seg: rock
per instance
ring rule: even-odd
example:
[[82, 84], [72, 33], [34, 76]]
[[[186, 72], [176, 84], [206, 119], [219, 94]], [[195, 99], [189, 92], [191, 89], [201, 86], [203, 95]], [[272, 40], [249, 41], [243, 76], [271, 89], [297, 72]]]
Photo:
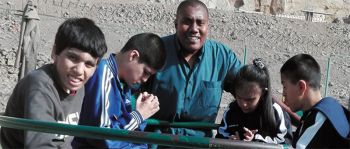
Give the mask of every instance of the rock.
[[331, 22], [334, 23], [338, 23], [339, 24], [344, 23], [342, 18], [336, 18]]
[[350, 24], [350, 15], [348, 16], [343, 18], [343, 22], [347, 24]]
[[1, 56], [6, 56], [8, 52], [5, 50], [1, 50], [0, 52]]
[[333, 82], [330, 81], [328, 84], [329, 88], [330, 87], [334, 86]]
[[63, 15], [64, 18], [69, 18], [69, 13], [67, 12], [66, 11]]
[[7, 59], [7, 65], [10, 66], [14, 66], [15, 64], [15, 59]]
[[343, 99], [346, 97], [347, 97], [347, 91], [343, 89], [340, 89], [338, 92], [339, 97]]

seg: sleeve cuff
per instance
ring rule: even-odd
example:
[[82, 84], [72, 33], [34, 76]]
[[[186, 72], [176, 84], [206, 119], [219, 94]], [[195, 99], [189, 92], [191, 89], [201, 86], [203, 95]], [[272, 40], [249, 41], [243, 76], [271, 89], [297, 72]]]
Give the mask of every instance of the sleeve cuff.
[[143, 119], [141, 115], [138, 111], [134, 110], [136, 111], [133, 111], [130, 113], [135, 120], [137, 121], [138, 125], [140, 125], [143, 121]]

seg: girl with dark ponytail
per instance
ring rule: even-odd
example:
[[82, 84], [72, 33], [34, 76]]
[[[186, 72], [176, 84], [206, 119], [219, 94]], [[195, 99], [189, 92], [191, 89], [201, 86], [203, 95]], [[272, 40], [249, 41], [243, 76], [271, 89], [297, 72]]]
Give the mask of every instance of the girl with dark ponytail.
[[266, 66], [260, 58], [253, 60], [253, 64], [243, 66], [234, 78], [226, 78], [225, 87], [235, 98], [236, 100], [231, 103], [228, 110], [224, 114], [221, 124], [218, 130], [217, 138], [225, 138], [237, 140], [252, 141], [280, 144], [290, 144], [292, 134], [290, 126], [290, 119], [287, 113], [276, 103], [272, 100], [271, 91], [271, 86], [269, 72]]

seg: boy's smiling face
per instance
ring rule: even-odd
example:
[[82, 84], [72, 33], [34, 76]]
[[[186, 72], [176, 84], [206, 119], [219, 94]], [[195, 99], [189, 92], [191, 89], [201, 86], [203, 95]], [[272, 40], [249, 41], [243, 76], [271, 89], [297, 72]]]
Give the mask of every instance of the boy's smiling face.
[[98, 59], [91, 56], [91, 54], [87, 53], [75, 48], [67, 48], [57, 55], [56, 55], [54, 50], [52, 56], [59, 78], [60, 84], [65, 91], [69, 90], [72, 91], [76, 91], [80, 89], [94, 73], [97, 65]]

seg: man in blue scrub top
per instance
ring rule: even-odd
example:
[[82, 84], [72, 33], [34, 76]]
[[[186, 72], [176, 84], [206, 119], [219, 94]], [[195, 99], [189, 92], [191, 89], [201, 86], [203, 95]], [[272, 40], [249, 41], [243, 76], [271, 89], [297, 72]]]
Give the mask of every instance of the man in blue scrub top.
[[[208, 31], [208, 10], [205, 4], [198, 0], [185, 0], [178, 7], [175, 21], [176, 33], [162, 38], [166, 46], [167, 53], [166, 64], [162, 71], [158, 72], [154, 78], [150, 80], [151, 92], [158, 96], [160, 104], [160, 110], [152, 118], [174, 122], [209, 122], [214, 123], [216, 118], [222, 94], [224, 77], [235, 74], [241, 66], [241, 64], [237, 57], [229, 47], [215, 41], [207, 39]], [[205, 136], [209, 137], [212, 135], [211, 131], [199, 131], [190, 129], [176, 128], [172, 128], [170, 133], [189, 136]]]

